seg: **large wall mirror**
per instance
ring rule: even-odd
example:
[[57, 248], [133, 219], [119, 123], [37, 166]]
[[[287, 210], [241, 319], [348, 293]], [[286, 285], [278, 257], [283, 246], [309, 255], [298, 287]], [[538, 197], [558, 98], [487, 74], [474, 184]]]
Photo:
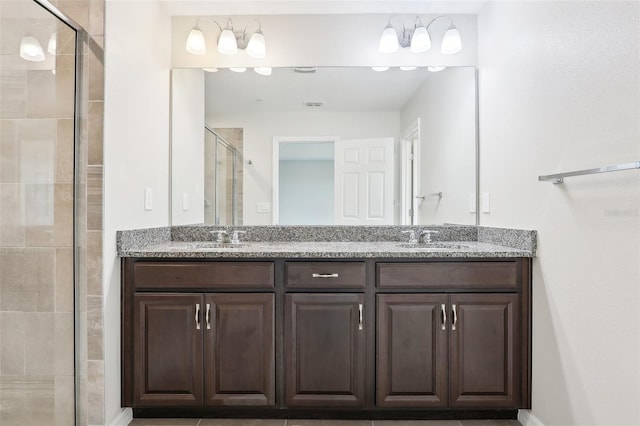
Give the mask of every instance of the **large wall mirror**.
[[477, 83], [475, 67], [449, 67], [436, 72], [423, 68], [404, 70], [395, 67], [381, 72], [368, 67], [310, 67], [236, 72], [229, 69], [207, 72], [197, 69], [175, 69], [172, 73], [172, 172], [171, 216], [173, 225], [200, 223], [225, 225], [428, 224], [477, 224]]

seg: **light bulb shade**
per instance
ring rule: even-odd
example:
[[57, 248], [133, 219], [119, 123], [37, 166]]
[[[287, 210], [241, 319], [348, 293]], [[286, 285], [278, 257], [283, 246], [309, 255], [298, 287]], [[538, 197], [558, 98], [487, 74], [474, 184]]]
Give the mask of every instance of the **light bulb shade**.
[[206, 54], [206, 44], [203, 31], [198, 27], [194, 27], [190, 32], [187, 39], [186, 45], [186, 49], [189, 53], [197, 55], [202, 55]]
[[259, 30], [251, 35], [251, 37], [246, 48], [246, 51], [249, 56], [260, 59], [265, 58], [266, 54], [266, 45], [264, 36], [262, 32]]
[[389, 66], [374, 66], [373, 65], [372, 70], [378, 72], [383, 72], [388, 70], [389, 68]]
[[25, 60], [33, 62], [40, 62], [45, 60], [44, 52], [42, 46], [36, 38], [32, 36], [25, 36], [22, 40], [20, 46], [20, 57]]
[[410, 50], [415, 53], [421, 53], [425, 52], [430, 49], [431, 45], [431, 41], [430, 36], [427, 30], [424, 26], [420, 26], [415, 29], [412, 37], [410, 46]]
[[400, 70], [405, 71], [412, 71], [417, 69], [417, 66], [399, 66]]
[[56, 55], [57, 45], [57, 34], [55, 31], [50, 37], [48, 43], [47, 51], [52, 55]]
[[444, 34], [442, 42], [441, 49], [442, 54], [454, 54], [458, 53], [462, 50], [462, 46], [461, 39], [459, 32], [455, 26], [451, 25], [448, 30]]
[[447, 67], [443, 66], [429, 66], [427, 67], [428, 71], [433, 72], [439, 72], [445, 69]]
[[229, 28], [225, 28], [220, 35], [217, 46], [218, 52], [224, 55], [233, 55], [237, 53], [238, 48], [236, 38], [234, 32]]
[[229, 70], [233, 72], [240, 73], [246, 72], [247, 70], [247, 68], [245, 67], [230, 67]]
[[396, 30], [389, 24], [384, 30], [380, 39], [379, 46], [379, 51], [382, 53], [388, 54], [396, 52], [399, 48], [398, 36]]
[[272, 68], [270, 67], [255, 67], [254, 70], [257, 74], [264, 76], [270, 76], [272, 73]]

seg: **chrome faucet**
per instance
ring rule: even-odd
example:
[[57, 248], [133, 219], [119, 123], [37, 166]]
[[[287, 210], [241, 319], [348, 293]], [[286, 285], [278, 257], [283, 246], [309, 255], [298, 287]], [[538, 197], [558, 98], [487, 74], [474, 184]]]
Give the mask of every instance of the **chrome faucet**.
[[416, 234], [414, 230], [404, 230], [406, 231], [402, 231], [402, 233], [409, 234], [409, 238], [408, 243], [413, 244], [417, 243], [418, 241]]
[[239, 234], [245, 234], [246, 232], [247, 231], [234, 230], [232, 234], [231, 243], [232, 244], [240, 244]]
[[436, 234], [440, 232], [439, 231], [429, 230], [422, 230], [419, 235], [417, 241], [419, 243], [421, 238], [423, 243], [430, 243], [432, 242], [431, 237], [432, 234]]
[[213, 231], [210, 231], [211, 234], [217, 234], [217, 237], [216, 242], [219, 243], [223, 243], [227, 242], [229, 236], [227, 231], [225, 230], [217, 230]]

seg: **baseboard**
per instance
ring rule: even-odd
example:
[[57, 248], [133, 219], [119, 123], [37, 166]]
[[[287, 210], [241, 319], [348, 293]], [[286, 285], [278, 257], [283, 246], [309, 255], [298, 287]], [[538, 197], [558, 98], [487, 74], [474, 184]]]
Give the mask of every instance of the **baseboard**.
[[133, 412], [131, 408], [124, 408], [109, 424], [109, 426], [127, 426], [133, 419]]
[[518, 421], [524, 426], [545, 426], [537, 417], [532, 414], [530, 410], [518, 410]]

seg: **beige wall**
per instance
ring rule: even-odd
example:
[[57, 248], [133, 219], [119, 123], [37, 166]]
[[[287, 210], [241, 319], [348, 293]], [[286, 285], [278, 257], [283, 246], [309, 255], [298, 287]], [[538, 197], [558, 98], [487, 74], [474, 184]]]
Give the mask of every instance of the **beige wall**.
[[491, 1], [481, 10], [478, 21], [479, 36], [481, 192], [491, 192], [492, 212], [481, 216], [481, 225], [535, 228], [539, 234], [538, 257], [534, 260], [533, 295], [533, 413], [544, 425], [640, 425], [640, 318], [638, 312], [640, 273], [640, 172], [634, 171], [568, 178], [560, 185], [537, 181], [537, 176], [640, 160], [640, 2], [495, 2]]

